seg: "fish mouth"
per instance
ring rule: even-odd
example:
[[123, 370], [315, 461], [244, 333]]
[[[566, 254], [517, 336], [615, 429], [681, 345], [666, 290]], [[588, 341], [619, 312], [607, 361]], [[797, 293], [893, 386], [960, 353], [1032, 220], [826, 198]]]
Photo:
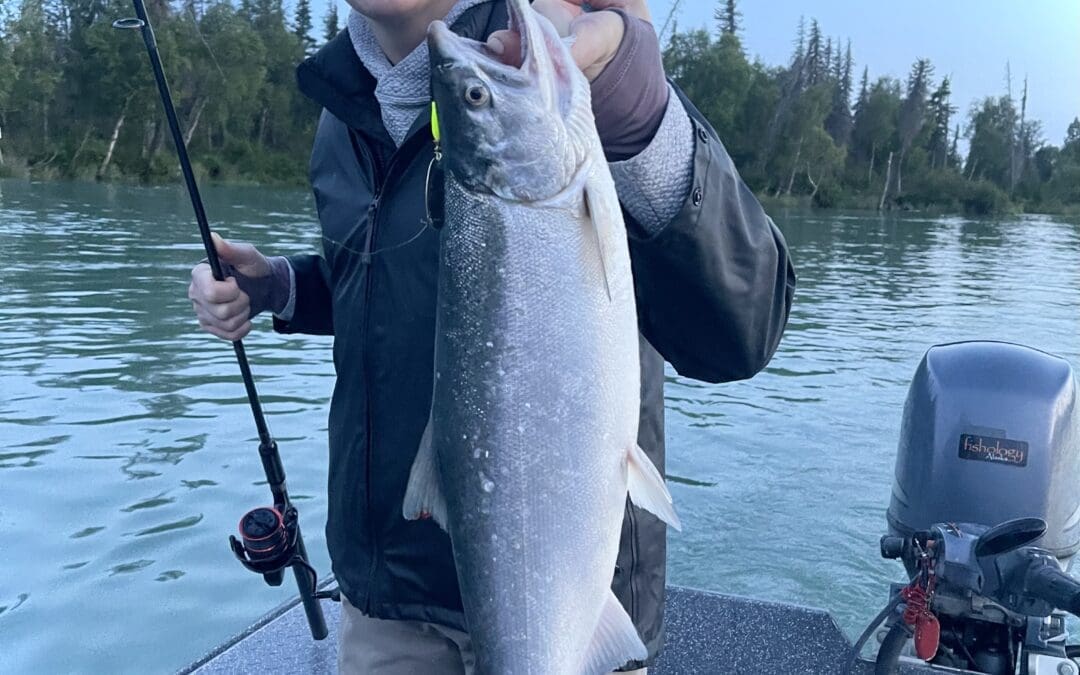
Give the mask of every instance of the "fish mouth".
[[529, 0], [506, 0], [509, 19], [507, 29], [520, 38], [520, 66], [509, 65], [504, 60], [504, 56], [493, 51], [486, 42], [481, 42], [461, 36], [451, 31], [444, 21], [434, 21], [428, 28], [428, 41], [432, 68], [437, 71], [446, 70], [456, 65], [473, 62], [494, 76], [519, 82], [535, 57], [534, 45], [543, 43], [542, 30], [534, 17], [529, 17], [527, 13], [533, 11], [529, 5]]
[[520, 58], [523, 69], [531, 54], [533, 43], [540, 39], [538, 26], [535, 17], [530, 21], [525, 13], [533, 11], [529, 4], [528, 0], [507, 0], [506, 4], [509, 17], [508, 29], [520, 37], [521, 49]]

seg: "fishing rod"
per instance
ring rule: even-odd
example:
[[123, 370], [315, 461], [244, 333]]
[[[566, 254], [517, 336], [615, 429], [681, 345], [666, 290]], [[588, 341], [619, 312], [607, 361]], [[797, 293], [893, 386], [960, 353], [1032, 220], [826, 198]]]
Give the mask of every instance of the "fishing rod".
[[[247, 513], [240, 522], [241, 541], [230, 535], [230, 544], [235, 556], [247, 569], [263, 575], [265, 582], [272, 586], [282, 585], [285, 567], [292, 567], [312, 636], [317, 640], [326, 639], [328, 631], [319, 599], [333, 595], [317, 591], [317, 573], [310, 564], [300, 531], [298, 513], [287, 493], [284, 470], [276, 442], [269, 431], [242, 341], [237, 340], [232, 343], [260, 440], [259, 454], [274, 501], [274, 506], [257, 508]], [[136, 18], [120, 19], [113, 23], [113, 28], [139, 30], [143, 37], [200, 232], [208, 263], [216, 280], [224, 282], [225, 274], [211, 237], [211, 232], [182, 134], [168, 84], [163, 69], [154, 33], [143, 0], [133, 0]]]

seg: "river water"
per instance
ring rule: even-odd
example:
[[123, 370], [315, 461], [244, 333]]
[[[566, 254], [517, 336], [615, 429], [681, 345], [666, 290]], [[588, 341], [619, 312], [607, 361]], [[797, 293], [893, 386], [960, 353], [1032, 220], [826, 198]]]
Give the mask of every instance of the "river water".
[[[189, 268], [202, 257], [185, 193], [178, 189], [0, 181], [0, 668], [0, 672], [170, 672], [190, 662], [289, 597], [291, 586], [271, 590], [233, 561], [225, 542], [243, 511], [269, 501], [257, 456], [257, 440], [230, 348], [198, 331], [185, 296]], [[749, 382], [713, 386], [670, 375], [667, 391], [670, 480], [685, 531], [670, 536], [670, 579], [673, 583], [827, 608], [849, 633], [856, 633], [887, 599], [888, 582], [901, 578], [899, 565], [878, 559], [901, 412], [909, 379], [926, 348], [938, 343], [981, 338], [1019, 341], [1080, 362], [1080, 223], [1039, 217], [996, 221], [825, 212], [777, 214], [801, 273], [796, 305], [781, 350], [767, 370]], [[274, 335], [263, 322], [246, 343], [318, 570], [329, 570], [325, 546], [326, 412], [333, 381], [329, 339]], [[220, 232], [273, 253], [318, 249], [312, 201], [306, 192], [236, 187], [206, 190], [207, 209]]]

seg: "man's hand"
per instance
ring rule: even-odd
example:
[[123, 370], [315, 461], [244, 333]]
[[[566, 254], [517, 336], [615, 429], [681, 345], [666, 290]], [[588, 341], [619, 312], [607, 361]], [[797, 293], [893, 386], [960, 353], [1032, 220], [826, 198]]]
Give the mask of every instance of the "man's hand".
[[[582, 6], [587, 0], [535, 0], [533, 4], [534, 9], [549, 19], [562, 36], [574, 35], [575, 39], [571, 51], [576, 63], [591, 83], [597, 78], [614, 57], [625, 35], [625, 22], [617, 13], [610, 11], [584, 11]], [[520, 36], [513, 31], [501, 30], [492, 34], [488, 42], [489, 47], [501, 56], [508, 65], [519, 66], [521, 49]], [[651, 22], [651, 16], [645, 0], [592, 0], [587, 3], [593, 10], [621, 9], [631, 16]]]
[[[240, 340], [251, 331], [251, 297], [241, 289], [234, 276], [229, 276], [223, 281], [217, 281], [213, 276], [210, 266], [204, 262], [192, 269], [192, 277], [188, 293], [200, 325], [205, 330], [220, 338], [232, 341]], [[214, 233], [212, 237], [219, 257], [223, 264], [232, 266], [235, 271], [253, 281], [270, 280], [271, 268], [267, 259], [253, 245], [230, 243]]]

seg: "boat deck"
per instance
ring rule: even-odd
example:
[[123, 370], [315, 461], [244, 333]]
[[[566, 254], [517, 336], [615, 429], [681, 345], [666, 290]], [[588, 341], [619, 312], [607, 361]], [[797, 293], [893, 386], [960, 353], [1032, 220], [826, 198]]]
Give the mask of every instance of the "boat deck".
[[[821, 610], [681, 588], [669, 587], [666, 611], [667, 635], [665, 648], [649, 675], [729, 674], [738, 675], [825, 675], [842, 673], [851, 644], [831, 616]], [[254, 672], [293, 673], [336, 673], [336, 633], [340, 605], [326, 601], [325, 608], [331, 637], [321, 642], [311, 641], [302, 608], [296, 602], [277, 610], [212, 653], [181, 672], [206, 675]], [[927, 674], [942, 671], [920, 666], [903, 666], [904, 675]], [[862, 660], [851, 675], [871, 675], [873, 666]]]

